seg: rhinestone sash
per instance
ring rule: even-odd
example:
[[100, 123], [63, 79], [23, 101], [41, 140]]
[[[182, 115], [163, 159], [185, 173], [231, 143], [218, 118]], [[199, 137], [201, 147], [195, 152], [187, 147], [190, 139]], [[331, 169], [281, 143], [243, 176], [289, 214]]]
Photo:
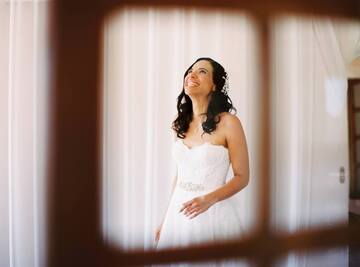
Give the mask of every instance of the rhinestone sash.
[[186, 191], [192, 192], [205, 191], [207, 188], [202, 184], [197, 184], [190, 182], [180, 181], [178, 184], [179, 187]]

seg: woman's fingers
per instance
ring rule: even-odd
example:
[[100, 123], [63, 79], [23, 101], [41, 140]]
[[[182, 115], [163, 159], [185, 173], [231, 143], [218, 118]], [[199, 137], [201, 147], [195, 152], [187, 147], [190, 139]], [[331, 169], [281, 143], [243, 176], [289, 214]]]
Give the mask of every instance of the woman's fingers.
[[192, 214], [192, 213], [200, 208], [199, 205], [195, 204], [191, 205], [193, 206], [188, 207], [186, 211], [185, 210], [185, 215], [189, 215]]
[[206, 204], [202, 199], [196, 198], [184, 203], [182, 209], [181, 207], [180, 212], [184, 212], [184, 215], [189, 217], [189, 219], [191, 219], [195, 217], [207, 209], [206, 206]]
[[188, 216], [190, 216], [194, 214], [195, 213], [197, 213], [201, 210], [199, 208], [195, 208], [193, 209], [186, 214]]
[[180, 210], [180, 212], [183, 212], [185, 216], [188, 216], [189, 218], [190, 219], [195, 217], [207, 210], [212, 204], [209, 202], [203, 197], [197, 197], [187, 202], [185, 202]]
[[195, 211], [201, 207], [197, 204], [195, 203], [191, 204], [193, 205], [187, 207], [184, 213], [186, 215], [188, 215], [194, 212]]
[[192, 201], [193, 200], [183, 203], [183, 205], [179, 212], [181, 212], [185, 209], [190, 205], [191, 205]]
[[185, 210], [185, 213], [188, 209], [192, 209], [191, 208], [194, 204], [194, 200], [194, 199], [187, 202], [185, 202], [179, 212], [181, 212]]
[[182, 208], [178, 211], [181, 212], [187, 207], [183, 204]]
[[189, 218], [190, 219], [191, 219], [199, 215], [201, 212], [197, 211], [193, 213]]
[[189, 218], [192, 218], [196, 216], [202, 212], [200, 207], [196, 206], [195, 207], [187, 209], [184, 213], [184, 215], [190, 217], [188, 216], [192, 216]]

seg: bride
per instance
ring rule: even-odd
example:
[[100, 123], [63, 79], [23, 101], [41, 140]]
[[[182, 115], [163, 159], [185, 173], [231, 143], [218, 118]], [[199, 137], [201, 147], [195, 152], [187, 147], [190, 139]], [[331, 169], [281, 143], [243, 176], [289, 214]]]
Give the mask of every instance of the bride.
[[[238, 117], [230, 113], [234, 108], [231, 100], [227, 94], [227, 74], [222, 66], [211, 58], [198, 58], [188, 69], [184, 74], [183, 89], [178, 97], [177, 104], [178, 114], [172, 125], [176, 137], [172, 147], [172, 154], [176, 162], [177, 170], [173, 185], [171, 199], [162, 222], [156, 231], [155, 238], [158, 248], [172, 248], [198, 244], [206, 242], [215, 242], [240, 236], [242, 232], [240, 218], [236, 207], [230, 197], [242, 190], [249, 183], [249, 164], [247, 147], [244, 132]], [[226, 182], [226, 176], [231, 162], [234, 176]]]

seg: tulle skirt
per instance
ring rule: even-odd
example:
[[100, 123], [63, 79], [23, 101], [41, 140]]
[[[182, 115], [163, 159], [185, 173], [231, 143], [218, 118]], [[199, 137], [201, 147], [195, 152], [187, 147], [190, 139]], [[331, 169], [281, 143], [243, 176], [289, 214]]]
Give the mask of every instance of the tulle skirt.
[[[208, 193], [203, 191], [199, 192], [186, 191], [179, 187], [176, 187], [169, 205], [162, 227], [159, 241], [157, 245], [157, 249], [176, 248], [186, 247], [192, 245], [207, 244], [211, 244], [226, 240], [237, 239], [243, 234], [243, 229], [240, 216], [236, 204], [232, 198], [229, 198], [214, 204], [206, 211], [191, 219], [185, 216], [183, 212], [179, 212], [183, 203], [201, 195]], [[167, 265], [165, 266], [245, 266], [244, 261], [234, 260], [223, 260], [221, 261], [192, 264], [186, 263]]]

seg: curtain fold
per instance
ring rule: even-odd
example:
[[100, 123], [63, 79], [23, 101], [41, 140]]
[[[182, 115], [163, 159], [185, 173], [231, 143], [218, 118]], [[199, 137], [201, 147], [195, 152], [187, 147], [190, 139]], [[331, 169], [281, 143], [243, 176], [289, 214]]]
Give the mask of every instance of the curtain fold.
[[48, 2], [42, 1], [0, 1], [0, 33], [2, 37], [0, 44], [0, 65], [1, 73], [0, 84], [1, 114], [0, 123], [1, 133], [0, 144], [2, 148], [0, 152], [1, 177], [0, 196], [1, 200], [0, 221], [1, 232], [0, 245], [0, 266], [43, 266], [45, 262], [45, 253], [46, 249], [45, 238], [46, 227], [45, 222], [45, 175], [46, 165], [47, 107], [49, 72], [48, 27]]

